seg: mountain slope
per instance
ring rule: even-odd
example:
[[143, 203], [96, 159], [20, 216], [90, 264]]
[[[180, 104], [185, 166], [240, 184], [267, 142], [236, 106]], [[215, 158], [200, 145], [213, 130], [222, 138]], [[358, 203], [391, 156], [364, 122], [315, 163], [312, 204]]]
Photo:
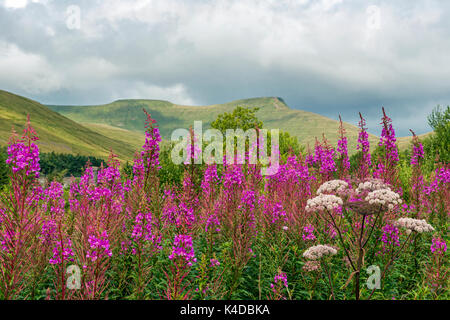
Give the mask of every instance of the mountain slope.
[[144, 132], [132, 131], [124, 129], [117, 127], [110, 126], [105, 124], [87, 123], [80, 123], [85, 127], [102, 135], [110, 138], [114, 140], [122, 142], [130, 145], [133, 149], [140, 150], [145, 140], [145, 136]]
[[[323, 133], [331, 144], [337, 144], [339, 122], [317, 114], [305, 111], [290, 109], [281, 98], [269, 97], [232, 101], [228, 103], [208, 106], [184, 106], [171, 103], [167, 101], [153, 100], [120, 100], [105, 105], [83, 106], [59, 106], [49, 105], [48, 107], [77, 122], [86, 123], [102, 124], [134, 131], [143, 132], [145, 118], [141, 109], [146, 108], [157, 122], [160, 128], [162, 137], [169, 140], [172, 131], [178, 128], [188, 128], [196, 121], [202, 120], [204, 129], [210, 128], [210, 124], [220, 114], [224, 112], [231, 112], [236, 106], [249, 107], [260, 107], [257, 115], [267, 129], [278, 128], [298, 137], [301, 144], [313, 146], [316, 138], [321, 139]], [[344, 123], [351, 152], [355, 150], [359, 129], [351, 124]], [[371, 144], [377, 143], [378, 139], [374, 135], [370, 135]]]
[[[407, 136], [409, 137], [401, 137], [397, 138], [397, 144], [399, 148], [399, 149], [403, 150], [409, 148], [412, 141], [412, 136]], [[433, 132], [430, 132], [426, 133], [418, 135], [418, 138], [422, 141], [427, 138], [429, 138], [432, 134], [433, 136]]]
[[67, 153], [96, 156], [106, 158], [109, 154], [110, 148], [123, 160], [131, 159], [136, 149], [128, 142], [113, 139], [81, 125], [46, 107], [35, 101], [4, 91], [0, 90], [0, 145], [5, 145], [8, 141], [13, 126], [18, 133], [21, 134], [26, 120], [27, 114], [30, 114], [32, 125], [35, 129], [40, 139], [38, 142], [41, 151], [46, 152], [54, 151], [60, 153]]

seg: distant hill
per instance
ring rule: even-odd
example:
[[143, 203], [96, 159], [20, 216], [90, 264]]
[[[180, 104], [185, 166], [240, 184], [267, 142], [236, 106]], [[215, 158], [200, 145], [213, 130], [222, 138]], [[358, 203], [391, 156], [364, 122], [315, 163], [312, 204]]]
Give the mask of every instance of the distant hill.
[[[301, 144], [313, 147], [316, 137], [321, 139], [323, 133], [332, 145], [337, 144], [339, 122], [317, 114], [300, 110], [290, 109], [281, 98], [271, 97], [238, 100], [223, 104], [204, 106], [189, 106], [177, 105], [167, 101], [153, 100], [121, 100], [105, 105], [83, 106], [45, 106], [35, 101], [4, 91], [0, 90], [0, 145], [6, 145], [13, 125], [20, 135], [25, 123], [27, 114], [31, 115], [32, 124], [40, 136], [39, 144], [42, 151], [88, 155], [106, 158], [111, 148], [123, 160], [130, 160], [144, 142], [145, 118], [142, 109], [147, 109], [156, 120], [160, 128], [163, 139], [169, 140], [172, 131], [178, 128], [187, 128], [193, 124], [196, 119], [204, 122], [204, 129], [209, 128], [211, 123], [219, 114], [232, 111], [236, 106], [261, 108], [256, 115], [264, 122], [265, 129], [278, 128], [298, 137]], [[344, 122], [350, 153], [355, 152], [359, 129], [353, 125]], [[398, 139], [400, 149], [408, 148], [412, 137], [403, 137]], [[376, 136], [370, 135], [371, 146], [375, 145], [379, 142]], [[429, 134], [419, 136], [423, 138]]]
[[[0, 90], [0, 145], [5, 145], [8, 141], [13, 125], [17, 133], [21, 135], [26, 121], [27, 114], [30, 114], [32, 125], [35, 129], [40, 139], [38, 143], [41, 151], [46, 152], [54, 151], [60, 153], [68, 153], [93, 156], [107, 158], [111, 148], [123, 160], [128, 160], [132, 158], [136, 149], [135, 146], [140, 144], [133, 144], [122, 140], [119, 135], [113, 136], [107, 136], [103, 135], [101, 130], [90, 129], [62, 115], [35, 101], [4, 91]], [[143, 145], [143, 140], [139, 143]]]
[[[405, 149], [410, 148], [410, 147], [412, 140], [412, 136], [407, 136], [409, 137], [401, 137], [397, 138], [397, 144], [400, 150], [404, 150]], [[418, 135], [418, 138], [421, 140], [427, 138], [433, 134], [433, 132], [429, 132], [427, 133]]]
[[[186, 106], [174, 104], [168, 101], [154, 100], [120, 100], [104, 105], [80, 106], [61, 106], [49, 105], [48, 107], [75, 121], [86, 124], [90, 123], [98, 126], [99, 124], [139, 132], [144, 132], [144, 119], [142, 108], [147, 109], [160, 127], [161, 134], [164, 139], [170, 139], [171, 132], [178, 128], [188, 128], [197, 120], [204, 121], [204, 129], [209, 128], [212, 121], [216, 119], [219, 114], [232, 111], [236, 106], [249, 107], [259, 107], [260, 109], [257, 114], [258, 118], [263, 121], [264, 127], [269, 129], [278, 128], [298, 137], [301, 144], [313, 147], [317, 136], [320, 140], [324, 134], [329, 142], [335, 145], [338, 139], [339, 122], [314, 113], [289, 108], [281, 98], [271, 97], [238, 100], [223, 104], [204, 106]], [[351, 152], [355, 150], [359, 129], [353, 125], [344, 122]], [[378, 138], [370, 134], [370, 139], [373, 144], [378, 142]], [[106, 130], [101, 132], [106, 134]]]

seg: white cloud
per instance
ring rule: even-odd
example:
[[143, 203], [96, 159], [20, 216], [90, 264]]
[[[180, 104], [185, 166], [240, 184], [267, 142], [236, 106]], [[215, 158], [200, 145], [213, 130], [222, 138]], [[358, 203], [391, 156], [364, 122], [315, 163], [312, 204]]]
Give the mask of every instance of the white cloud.
[[15, 9], [22, 8], [26, 7], [28, 3], [28, 0], [4, 0], [4, 6], [7, 8]]
[[186, 88], [183, 84], [176, 84], [172, 86], [164, 87], [155, 85], [151, 85], [140, 82], [133, 84], [132, 88], [127, 89], [117, 92], [113, 94], [114, 100], [121, 99], [145, 99], [166, 100], [176, 104], [183, 105], [196, 105], [196, 103], [189, 95]]
[[[32, 70], [27, 73], [20, 64], [17, 68], [0, 60], [0, 85], [11, 84], [49, 93], [41, 96], [50, 102], [77, 103], [71, 99], [78, 96], [96, 101], [108, 102], [111, 97], [156, 98], [187, 104], [211, 104], [239, 98], [266, 95], [282, 96], [290, 105], [331, 116], [340, 108], [343, 115], [356, 113], [361, 110], [378, 114], [382, 104], [401, 114], [433, 103], [450, 99], [450, 57], [450, 23], [444, 17], [450, 14], [450, 3], [434, 0], [415, 2], [407, 0], [370, 2], [343, 0], [139, 0], [80, 1], [76, 3], [81, 8], [81, 30], [66, 29], [66, 9], [73, 1], [36, 1], [47, 6], [36, 6], [31, 10], [30, 1], [15, 2], [4, 0], [2, 4], [25, 10], [5, 10], [0, 6], [0, 25], [4, 31], [0, 36], [0, 41], [14, 43], [20, 60]], [[35, 75], [45, 72], [51, 76], [46, 80]], [[406, 119], [400, 119], [400, 126], [407, 126]], [[13, 80], [5, 80], [5, 73]], [[14, 59], [10, 53], [8, 61]]]
[[324, 10], [329, 10], [336, 6], [336, 5], [341, 3], [344, 1], [342, 0], [322, 0], [322, 2], [321, 4]]
[[40, 94], [54, 91], [60, 88], [61, 75], [56, 71], [46, 59], [46, 58], [36, 54], [24, 52], [14, 44], [9, 44], [4, 42], [0, 42], [0, 85], [4, 87], [11, 87], [20, 89], [33, 94]]
[[[68, 80], [69, 83], [78, 87], [86, 85], [86, 80], [89, 85], [94, 85], [95, 83], [100, 81], [105, 82], [112, 78], [116, 76], [120, 76], [120, 70], [117, 66], [103, 58], [99, 57], [85, 57], [81, 56], [78, 61], [74, 61], [67, 69], [66, 71], [69, 79]], [[87, 74], [89, 74], [89, 78], [85, 79]]]
[[26, 0], [3, 0], [3, 4], [6, 8], [11, 9], [19, 9], [24, 8], [30, 3], [39, 3], [44, 4], [48, 3], [49, 0], [30, 0], [32, 1]]

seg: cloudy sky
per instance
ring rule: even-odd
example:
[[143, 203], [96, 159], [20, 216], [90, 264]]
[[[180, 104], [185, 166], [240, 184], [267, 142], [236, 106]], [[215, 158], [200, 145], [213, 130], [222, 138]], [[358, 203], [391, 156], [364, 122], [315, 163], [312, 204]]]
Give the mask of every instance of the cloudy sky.
[[359, 110], [367, 117], [371, 131], [377, 135], [382, 105], [393, 118], [398, 135], [407, 135], [410, 127], [420, 134], [429, 130], [425, 117], [437, 104], [450, 105], [450, 1], [416, 0], [377, 1], [349, 0], [193, 0], [0, 0], [0, 89], [11, 91], [50, 104], [100, 104], [123, 98], [166, 99], [178, 104], [199, 105], [222, 103], [237, 99], [264, 96], [281, 96], [292, 108], [308, 110], [336, 119], [340, 113], [346, 121], [356, 124]]

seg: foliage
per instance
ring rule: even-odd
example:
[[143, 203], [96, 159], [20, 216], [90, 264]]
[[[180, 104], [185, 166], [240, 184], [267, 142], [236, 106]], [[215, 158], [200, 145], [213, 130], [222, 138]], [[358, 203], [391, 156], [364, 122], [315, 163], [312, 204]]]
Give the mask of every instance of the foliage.
[[[67, 176], [71, 176], [80, 177], [84, 170], [85, 165], [89, 162], [92, 166], [96, 167], [100, 167], [105, 161], [101, 159], [94, 157], [89, 157], [80, 155], [64, 154], [59, 154], [53, 152], [49, 153], [45, 153], [41, 154], [40, 159], [41, 171], [44, 175], [61, 176], [63, 177]], [[50, 182], [53, 180], [49, 178]]]
[[234, 109], [232, 113], [224, 113], [219, 115], [216, 120], [211, 123], [211, 127], [220, 130], [224, 136], [227, 130], [232, 129], [234, 130], [239, 129], [246, 131], [250, 129], [255, 129], [257, 128], [262, 129], [263, 125], [261, 121], [260, 122], [256, 116], [256, 112], [260, 109], [256, 108], [251, 109], [238, 106]]
[[[111, 153], [106, 165], [95, 175], [93, 167], [86, 166], [80, 179], [73, 182], [66, 194], [58, 181], [41, 188], [37, 182], [41, 169], [36, 133], [28, 121], [23, 137], [11, 139], [7, 160], [10, 183], [0, 194], [0, 298], [9, 299], [272, 299], [449, 299], [448, 280], [448, 208], [450, 196], [450, 164], [443, 162], [435, 165], [431, 174], [424, 174], [425, 159], [420, 139], [414, 135], [410, 153], [398, 153], [387, 114], [383, 115], [384, 128], [380, 148], [370, 155], [373, 163], [362, 165], [364, 155], [350, 159], [350, 168], [338, 164], [346, 154], [341, 129], [338, 149], [324, 138], [305, 154], [288, 151], [276, 174], [261, 176], [261, 164], [175, 165], [169, 160], [171, 146], [162, 144], [157, 122], [147, 113], [145, 140], [141, 152], [136, 154], [133, 163], [121, 167], [116, 155]], [[380, 288], [369, 288], [371, 265], [380, 268]], [[246, 113], [247, 125], [257, 122]]]
[[0, 146], [0, 190], [7, 184], [9, 180], [8, 177], [8, 169], [6, 165], [7, 154], [6, 153], [6, 148], [1, 148]]
[[426, 151], [427, 159], [427, 167], [432, 168], [435, 160], [446, 163], [450, 162], [450, 106], [444, 109], [440, 106], [437, 106], [428, 117], [428, 122], [431, 128], [432, 127], [434, 131], [433, 135], [432, 135], [425, 139], [424, 144], [424, 150]]
[[[226, 112], [218, 116], [211, 124], [212, 128], [219, 130], [225, 136], [227, 129], [242, 129], [244, 132], [250, 129], [265, 129], [262, 121], [256, 115], [260, 108], [245, 108], [238, 106], [230, 113]], [[300, 145], [297, 137], [291, 135], [287, 132], [280, 130], [279, 133], [279, 151], [283, 160], [285, 160], [289, 154], [298, 154], [304, 150], [304, 147]], [[267, 143], [270, 148], [272, 139], [271, 131], [268, 129]]]

